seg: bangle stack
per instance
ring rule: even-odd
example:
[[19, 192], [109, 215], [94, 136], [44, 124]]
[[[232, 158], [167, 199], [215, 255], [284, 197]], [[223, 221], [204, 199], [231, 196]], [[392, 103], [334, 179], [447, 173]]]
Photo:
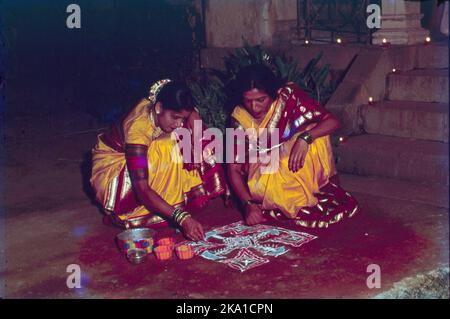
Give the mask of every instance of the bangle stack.
[[188, 212], [184, 211], [180, 208], [175, 208], [172, 214], [172, 219], [173, 219], [175, 223], [181, 226], [185, 219], [186, 219], [191, 216]]

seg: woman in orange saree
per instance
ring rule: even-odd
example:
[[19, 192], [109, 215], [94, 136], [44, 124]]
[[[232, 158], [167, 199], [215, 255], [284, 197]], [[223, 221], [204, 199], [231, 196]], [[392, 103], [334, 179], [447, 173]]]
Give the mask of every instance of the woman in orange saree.
[[[228, 172], [230, 183], [245, 208], [245, 220], [250, 225], [260, 223], [271, 217], [277, 219], [288, 219], [301, 226], [312, 228], [325, 228], [355, 214], [358, 210], [357, 201], [337, 184], [337, 173], [333, 158], [330, 136], [339, 126], [339, 122], [332, 114], [322, 107], [295, 84], [291, 83], [283, 84], [278, 81], [270, 69], [262, 65], [254, 65], [241, 69], [236, 78], [236, 95], [240, 102], [234, 109], [232, 115], [232, 124], [237, 130], [266, 129], [277, 134], [279, 145], [276, 149], [279, 153], [277, 169], [267, 172], [262, 171], [264, 164], [260, 162], [249, 163], [247, 155], [244, 162], [237, 157], [234, 163], [228, 164]], [[247, 152], [250, 144], [246, 143]]]
[[127, 228], [142, 227], [156, 228], [167, 225], [172, 222], [181, 227], [185, 235], [192, 240], [200, 240], [204, 234], [202, 226], [187, 212], [194, 207], [202, 207], [206, 201], [227, 192], [222, 166], [203, 162], [196, 165], [184, 164], [182, 154], [178, 145], [176, 129], [183, 127], [190, 128], [194, 120], [200, 119], [189, 90], [185, 85], [167, 79], [159, 81], [151, 87], [148, 99], [143, 99], [117, 124], [111, 127], [109, 131], [98, 136], [97, 143], [92, 151], [93, 161], [91, 184], [104, 211], [114, 224]]

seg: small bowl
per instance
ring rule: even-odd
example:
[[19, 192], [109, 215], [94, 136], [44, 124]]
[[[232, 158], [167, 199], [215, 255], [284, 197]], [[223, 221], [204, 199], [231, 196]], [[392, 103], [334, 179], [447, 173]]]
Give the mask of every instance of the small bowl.
[[158, 246], [153, 250], [158, 260], [167, 260], [171, 258], [173, 254], [173, 247], [169, 246]]
[[153, 238], [155, 234], [155, 231], [147, 228], [137, 228], [133, 229], [126, 230], [117, 235], [117, 243], [121, 251], [126, 255], [130, 249], [144, 249], [147, 253], [151, 253], [152, 251], [154, 241]]
[[179, 259], [184, 260], [190, 259], [194, 257], [194, 252], [191, 246], [189, 245], [180, 245], [175, 248], [176, 254]]
[[157, 246], [169, 246], [173, 249], [175, 245], [175, 239], [172, 237], [165, 237], [157, 240]]
[[147, 251], [144, 249], [130, 249], [127, 253], [127, 258], [130, 263], [135, 264], [139, 264], [145, 261], [147, 257]]

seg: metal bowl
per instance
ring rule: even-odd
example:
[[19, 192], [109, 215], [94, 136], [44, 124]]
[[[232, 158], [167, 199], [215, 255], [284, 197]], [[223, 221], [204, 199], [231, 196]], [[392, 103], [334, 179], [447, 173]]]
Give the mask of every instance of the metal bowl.
[[126, 254], [130, 249], [146, 249], [147, 253], [151, 253], [153, 246], [153, 238], [156, 232], [153, 230], [146, 228], [137, 228], [135, 229], [130, 229], [123, 232], [117, 235], [116, 240], [118, 247], [122, 252]]
[[137, 241], [143, 239], [149, 239], [154, 237], [155, 231], [147, 228], [136, 228], [134, 229], [129, 229], [122, 232], [118, 235], [117, 236], [118, 239], [124, 241]]
[[139, 264], [146, 260], [147, 255], [147, 251], [144, 249], [130, 249], [127, 253], [127, 260], [133, 264]]

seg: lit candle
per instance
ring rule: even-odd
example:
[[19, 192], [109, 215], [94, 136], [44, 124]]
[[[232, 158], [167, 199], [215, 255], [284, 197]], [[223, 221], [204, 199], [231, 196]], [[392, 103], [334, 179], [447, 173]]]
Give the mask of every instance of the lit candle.
[[369, 97], [368, 101], [369, 105], [372, 105], [373, 103], [373, 98], [371, 97]]
[[383, 37], [381, 46], [384, 47], [389, 47], [390, 45], [390, 41], [389, 43], [385, 37], [384, 39]]
[[392, 72], [395, 73], [396, 71], [395, 67], [394, 69], [393, 67]]
[[307, 39], [305, 39], [305, 44], [308, 45], [309, 44], [309, 40]]
[[336, 42], [339, 44], [343, 43], [342, 42], [342, 39], [341, 38], [337, 38]]
[[425, 44], [430, 44], [431, 40], [431, 39], [428, 35], [425, 39]]
[[346, 140], [345, 139], [342, 135], [340, 138], [339, 136], [339, 142], [342, 143]]

